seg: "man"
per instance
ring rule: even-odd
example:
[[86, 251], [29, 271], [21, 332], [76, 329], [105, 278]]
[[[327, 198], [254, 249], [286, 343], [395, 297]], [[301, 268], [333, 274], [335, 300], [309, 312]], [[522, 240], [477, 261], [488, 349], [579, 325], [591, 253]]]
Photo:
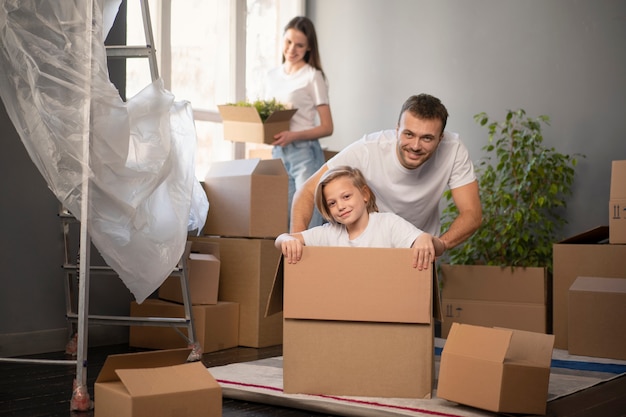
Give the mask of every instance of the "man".
[[[482, 212], [477, 183], [469, 153], [456, 134], [444, 131], [448, 115], [447, 110], [438, 98], [424, 94], [409, 97], [402, 107], [396, 129], [372, 133], [351, 144], [324, 164], [304, 185], [294, 198], [292, 211], [291, 233], [306, 230], [314, 205], [314, 192], [319, 179], [328, 170], [344, 164], [360, 169], [376, 196], [380, 211], [388, 211], [400, 215], [420, 229], [435, 236], [440, 234], [440, 219], [439, 202], [444, 191], [449, 187], [459, 214], [445, 233], [438, 238], [445, 250], [458, 245], [471, 236], [481, 224]], [[414, 260], [419, 264], [435, 259], [435, 246], [431, 243], [414, 248]]]

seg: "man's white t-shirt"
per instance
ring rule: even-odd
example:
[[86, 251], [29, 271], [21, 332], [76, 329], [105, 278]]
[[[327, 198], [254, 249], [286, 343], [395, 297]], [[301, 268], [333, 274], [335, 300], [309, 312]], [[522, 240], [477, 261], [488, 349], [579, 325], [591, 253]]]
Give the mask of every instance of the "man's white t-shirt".
[[448, 187], [452, 189], [468, 184], [476, 180], [472, 162], [466, 147], [460, 140], [458, 134], [446, 132], [437, 149], [430, 159], [417, 169], [409, 170], [401, 165], [396, 154], [397, 140], [396, 129], [377, 132], [366, 135], [340, 152], [326, 163], [329, 169], [344, 165], [355, 167], [361, 171], [377, 198], [377, 204], [381, 212], [392, 212], [406, 219], [418, 228], [435, 236], [440, 235], [440, 216], [439, 203], [444, 192]]
[[369, 214], [369, 219], [368, 224], [363, 233], [353, 240], [350, 240], [345, 226], [341, 224], [332, 224], [328, 223], [301, 232], [306, 246], [339, 246], [362, 247], [395, 248], [410, 248], [417, 237], [423, 232], [404, 219], [392, 213], [380, 213], [374, 212]]
[[283, 66], [276, 67], [268, 72], [266, 80], [266, 99], [274, 99], [297, 110], [290, 122], [290, 131], [300, 131], [312, 128], [317, 125], [317, 106], [324, 104], [329, 104], [328, 86], [326, 80], [323, 76], [322, 72], [306, 63], [302, 68], [292, 74], [288, 74], [284, 71]]

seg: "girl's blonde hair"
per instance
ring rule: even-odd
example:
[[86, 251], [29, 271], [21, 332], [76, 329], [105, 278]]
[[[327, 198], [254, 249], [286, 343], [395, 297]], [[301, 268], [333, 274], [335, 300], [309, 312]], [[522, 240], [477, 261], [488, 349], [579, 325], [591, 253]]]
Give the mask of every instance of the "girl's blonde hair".
[[378, 212], [375, 195], [370, 188], [360, 170], [349, 166], [341, 166], [327, 171], [321, 178], [315, 190], [315, 203], [317, 208], [325, 220], [333, 224], [337, 224], [331, 214], [324, 196], [324, 189], [327, 184], [336, 179], [342, 177], [347, 177], [351, 179], [354, 186], [360, 190], [367, 199], [366, 205], [368, 213], [374, 212]]

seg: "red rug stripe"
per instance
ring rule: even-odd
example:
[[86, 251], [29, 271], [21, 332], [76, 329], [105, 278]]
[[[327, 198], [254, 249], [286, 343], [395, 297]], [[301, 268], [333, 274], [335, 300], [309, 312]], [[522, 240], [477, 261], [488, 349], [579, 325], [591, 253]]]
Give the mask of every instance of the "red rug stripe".
[[[356, 400], [347, 398], [327, 395], [322, 395], [304, 394], [314, 397], [318, 397], [331, 399], [342, 402], [351, 403], [374, 406], [395, 409], [414, 412], [435, 416], [448, 417], [463, 417], [458, 415], [434, 411], [411, 407], [401, 406], [397, 406], [369, 401]], [[222, 383], [246, 387], [256, 388], [279, 392], [283, 393], [282, 389], [274, 387], [255, 384], [245, 383], [218, 379], [217, 382]]]

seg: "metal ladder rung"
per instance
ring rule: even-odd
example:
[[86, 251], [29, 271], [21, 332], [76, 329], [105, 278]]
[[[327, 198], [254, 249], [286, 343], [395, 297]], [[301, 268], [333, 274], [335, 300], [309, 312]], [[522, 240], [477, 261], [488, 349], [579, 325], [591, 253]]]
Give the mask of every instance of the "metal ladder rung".
[[138, 46], [116, 45], [106, 46], [107, 56], [111, 57], [130, 58], [144, 58], [151, 57], [155, 53], [154, 49], [150, 46]]
[[[90, 323], [101, 324], [107, 324], [148, 326], [169, 327], [187, 327], [191, 321], [185, 318], [155, 317], [118, 316], [100, 315], [89, 315], [88, 319]], [[67, 314], [67, 318], [74, 321], [78, 319], [78, 314], [74, 313]]]

